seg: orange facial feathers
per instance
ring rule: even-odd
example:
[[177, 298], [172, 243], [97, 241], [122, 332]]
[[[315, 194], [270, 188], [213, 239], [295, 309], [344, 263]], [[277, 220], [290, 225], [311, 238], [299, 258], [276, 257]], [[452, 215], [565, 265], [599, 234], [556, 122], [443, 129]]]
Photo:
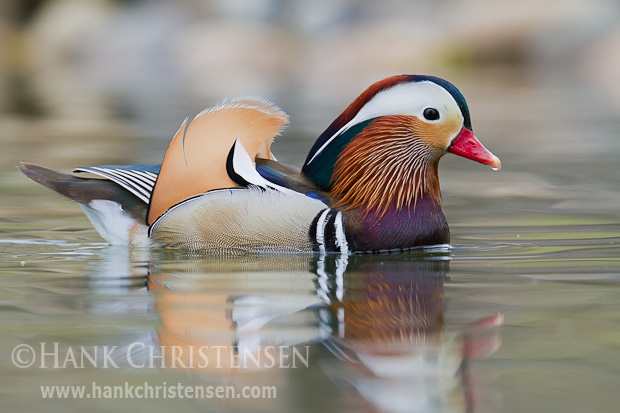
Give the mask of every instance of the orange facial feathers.
[[416, 118], [403, 115], [391, 115], [377, 119], [346, 146], [336, 163], [333, 178], [332, 194], [340, 200], [334, 206], [348, 209], [362, 208], [367, 211], [376, 209], [381, 217], [390, 206], [399, 208], [414, 206], [418, 196], [430, 196], [439, 201], [440, 197], [439, 184], [437, 177], [437, 162], [444, 152], [447, 141], [443, 147], [437, 143], [443, 131], [443, 125], [427, 125]]
[[234, 187], [238, 185], [228, 175], [226, 169], [227, 157], [236, 139], [240, 140], [252, 159], [257, 157], [273, 159], [270, 149], [273, 138], [279, 134], [288, 121], [287, 115], [274, 105], [265, 101], [250, 99], [243, 99], [225, 103], [202, 112], [187, 125], [187, 119], [172, 140], [165, 155], [157, 181], [150, 200], [147, 222], [150, 225], [170, 207], [190, 197], [215, 189]]

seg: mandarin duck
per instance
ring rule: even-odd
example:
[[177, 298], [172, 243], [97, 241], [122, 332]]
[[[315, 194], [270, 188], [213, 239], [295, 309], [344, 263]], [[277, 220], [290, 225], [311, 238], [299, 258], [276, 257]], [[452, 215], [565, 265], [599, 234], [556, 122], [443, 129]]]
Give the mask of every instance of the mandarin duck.
[[98, 178], [84, 178], [21, 162], [20, 170], [31, 179], [77, 202], [100, 235], [111, 244], [142, 246], [155, 245], [218, 253], [285, 252], [338, 252], [343, 253], [396, 251], [449, 243], [449, 229], [441, 207], [441, 196], [438, 177], [438, 161], [448, 152], [485, 164], [496, 170], [501, 167], [500, 160], [483, 146], [473, 133], [468, 106], [462, 94], [454, 85], [435, 76], [401, 75], [387, 78], [371, 85], [346, 108], [316, 140], [301, 169], [278, 162], [271, 152], [271, 143], [287, 123], [288, 117], [281, 109], [265, 100], [249, 98], [236, 99], [205, 110], [190, 121], [186, 118], [167, 149], [161, 165], [107, 165], [76, 168], [73, 173], [92, 173]]

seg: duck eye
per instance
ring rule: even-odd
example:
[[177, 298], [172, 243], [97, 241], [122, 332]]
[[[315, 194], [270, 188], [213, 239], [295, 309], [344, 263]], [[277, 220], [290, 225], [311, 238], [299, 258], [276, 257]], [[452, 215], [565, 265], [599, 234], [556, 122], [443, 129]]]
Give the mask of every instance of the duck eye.
[[440, 115], [437, 109], [431, 108], [426, 108], [423, 113], [423, 116], [428, 120], [435, 120], [439, 119]]

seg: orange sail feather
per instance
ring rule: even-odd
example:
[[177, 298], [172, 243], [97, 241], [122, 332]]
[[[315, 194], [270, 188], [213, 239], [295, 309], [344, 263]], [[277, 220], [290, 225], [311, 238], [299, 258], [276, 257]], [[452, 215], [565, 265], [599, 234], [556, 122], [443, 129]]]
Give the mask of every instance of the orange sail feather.
[[252, 159], [259, 158], [274, 159], [269, 148], [275, 136], [279, 134], [288, 121], [288, 116], [276, 106], [264, 100], [242, 99], [220, 105], [202, 112], [188, 124], [186, 120], [172, 140], [165, 155], [159, 175], [151, 197], [147, 219], [149, 225], [172, 206], [188, 198], [215, 189], [236, 187], [237, 185], [227, 174], [226, 167], [227, 155], [238, 138]]

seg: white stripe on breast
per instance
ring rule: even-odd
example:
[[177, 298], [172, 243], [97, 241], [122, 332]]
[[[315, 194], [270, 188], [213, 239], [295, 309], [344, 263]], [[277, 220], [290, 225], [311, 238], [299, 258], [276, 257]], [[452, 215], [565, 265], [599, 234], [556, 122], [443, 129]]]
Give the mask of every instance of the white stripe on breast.
[[325, 246], [324, 233], [325, 227], [327, 223], [326, 218], [330, 211], [329, 209], [325, 209], [317, 221], [316, 234], [316, 240], [319, 245], [319, 252], [324, 255], [326, 251]]
[[334, 225], [335, 227], [336, 240], [336, 244], [342, 254], [349, 254], [348, 245], [344, 229], [342, 214], [342, 212], [338, 212], [336, 216]]

